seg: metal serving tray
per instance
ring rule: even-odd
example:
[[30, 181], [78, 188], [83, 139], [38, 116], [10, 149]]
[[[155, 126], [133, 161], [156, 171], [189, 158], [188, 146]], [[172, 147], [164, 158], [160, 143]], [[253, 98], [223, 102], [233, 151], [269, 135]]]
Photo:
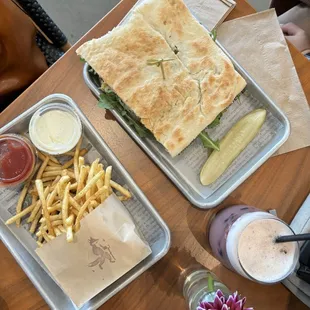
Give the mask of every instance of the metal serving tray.
[[[170, 233], [169, 229], [162, 219], [136, 184], [85, 116], [71, 98], [65, 95], [59, 94], [53, 94], [43, 99], [9, 123], [0, 129], [0, 134], [9, 133], [23, 133], [27, 132], [30, 119], [36, 110], [47, 103], [55, 102], [68, 105], [74, 109], [79, 116], [83, 125], [83, 133], [88, 141], [104, 159], [108, 164], [113, 165], [113, 178], [126, 185], [134, 197], [123, 204], [133, 217], [138, 228], [152, 249], [152, 254], [145, 259], [132, 269], [81, 307], [80, 309], [85, 310], [97, 309], [101, 305], [153, 265], [167, 253], [170, 247]], [[8, 189], [0, 188], [0, 235], [1, 239], [20, 265], [48, 304], [53, 309], [78, 309], [52, 278], [48, 271], [35, 252], [36, 242], [25, 228], [25, 226], [18, 228], [14, 225], [6, 226], [4, 223], [11, 215], [13, 209], [16, 205], [19, 192], [15, 189]]]
[[[260, 133], [238, 157], [234, 162], [226, 171], [222, 177], [209, 187], [201, 186], [199, 179], [199, 172], [207, 158], [207, 151], [203, 150], [201, 144], [197, 139], [179, 155], [174, 158], [171, 157], [158, 142], [148, 138], [140, 138], [136, 133], [115, 110], [111, 111], [117, 120], [122, 126], [149, 156], [163, 171], [188, 199], [191, 203], [200, 208], [205, 209], [211, 208], [216, 206], [221, 202], [264, 163], [289, 137], [290, 129], [289, 122], [286, 116], [256, 83], [243, 68], [239, 65], [229, 53], [218, 41], [218, 45], [231, 60], [237, 70], [247, 82], [246, 92], [242, 94], [239, 100], [235, 100], [227, 110], [221, 120], [221, 123], [218, 128], [207, 130], [213, 139], [220, 139], [228, 130], [239, 119], [250, 111], [256, 108], [263, 107], [267, 110], [267, 117]], [[89, 72], [90, 67], [85, 63], [83, 74], [85, 82], [95, 96], [99, 98], [101, 92], [99, 88], [99, 82], [95, 75]], [[121, 22], [120, 24], [124, 24], [132, 12], [130, 11]], [[143, 0], [139, 0], [134, 8], [140, 4]], [[183, 159], [187, 162], [184, 164]]]

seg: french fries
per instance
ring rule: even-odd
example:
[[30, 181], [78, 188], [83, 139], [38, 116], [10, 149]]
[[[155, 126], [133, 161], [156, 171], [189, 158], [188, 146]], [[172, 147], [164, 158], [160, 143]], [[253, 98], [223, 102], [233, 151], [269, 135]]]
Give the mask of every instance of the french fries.
[[62, 174], [62, 170], [60, 169], [55, 171], [50, 171], [44, 172], [42, 176], [44, 177], [42, 178], [48, 177], [52, 177], [57, 176]]
[[44, 170], [45, 172], [50, 171], [55, 171], [61, 169], [61, 167], [55, 166], [46, 166], [46, 168]]
[[128, 199], [131, 198], [131, 193], [125, 188], [119, 184], [115, 182], [112, 180], [110, 180], [110, 186], [118, 191], [124, 196]]
[[42, 178], [42, 182], [44, 183], [47, 182], [52, 181], [56, 178], [53, 176], [50, 176]]
[[67, 225], [66, 236], [67, 242], [73, 242], [73, 229], [72, 225], [68, 226]]
[[71, 196], [69, 196], [69, 201], [70, 205], [78, 211], [79, 211], [81, 207], [77, 201]]
[[48, 211], [51, 215], [51, 213], [57, 211], [61, 211], [61, 204], [60, 200], [58, 201], [50, 207], [48, 207]]
[[77, 192], [80, 192], [84, 186], [87, 176], [88, 172], [89, 172], [89, 168], [83, 165], [82, 165], [80, 169], [80, 173], [78, 182], [77, 187]]
[[37, 174], [36, 179], [41, 179], [42, 175], [44, 171], [47, 166], [48, 162], [49, 162], [50, 158], [49, 156], [46, 156], [45, 159], [42, 164]]
[[111, 177], [112, 171], [112, 166], [108, 166], [106, 169], [104, 181], [104, 185], [108, 188], [109, 193], [113, 193], [112, 192], [110, 184]]
[[[42, 204], [40, 200], [36, 202], [36, 204], [31, 213], [30, 216], [27, 221], [29, 223], [33, 221], [37, 213], [41, 211], [41, 206]], [[46, 198], [49, 192], [49, 186], [47, 186], [44, 191], [44, 195]]]
[[62, 233], [65, 233], [66, 231], [62, 225], [59, 225], [58, 228]]
[[76, 180], [78, 180], [79, 174], [78, 160], [80, 149], [81, 144], [82, 142], [82, 138], [80, 138], [79, 142], [77, 144], [73, 160], [74, 168], [74, 172]]
[[42, 216], [40, 212], [38, 212], [35, 217], [31, 224], [29, 231], [29, 232], [33, 234], [34, 233], [39, 221], [41, 217]]
[[65, 227], [67, 226], [66, 221], [68, 217], [69, 209], [69, 192], [71, 183], [69, 182], [66, 187], [65, 190], [63, 199], [62, 204], [62, 219], [64, 225], [65, 223]]
[[[99, 189], [104, 186], [104, 181], [103, 179], [99, 179], [96, 183], [97, 189]], [[103, 169], [103, 165], [102, 164], [98, 164], [97, 167], [97, 172], [104, 171]], [[105, 199], [105, 195], [104, 193], [100, 195], [100, 202], [102, 203]]]
[[57, 176], [56, 178], [52, 183], [52, 187], [56, 187], [56, 186], [61, 178], [61, 176]]
[[[81, 149], [82, 140], [80, 140], [74, 150], [63, 155], [73, 157], [62, 164], [64, 161], [53, 156], [46, 155], [38, 151], [38, 156], [42, 162], [37, 164], [37, 168], [34, 173], [36, 180], [31, 181], [32, 177], [27, 181], [20, 195], [16, 208], [16, 214], [5, 222], [7, 225], [15, 223], [19, 226], [23, 217], [28, 215], [27, 222], [29, 225], [29, 232], [37, 237], [37, 245], [41, 247], [62, 234], [65, 234], [67, 242], [74, 242], [74, 235], [80, 228], [82, 218], [95, 209], [114, 191], [118, 193], [117, 197], [121, 200], [126, 200], [131, 198], [131, 193], [124, 187], [112, 180], [112, 166], [108, 166], [105, 170], [98, 158], [89, 164], [83, 156], [89, 151], [85, 148]], [[31, 205], [23, 209], [22, 208], [27, 195], [31, 195]]]
[[[19, 197], [19, 198], [16, 208], [16, 212], [17, 214], [21, 212], [22, 206], [23, 203], [25, 198], [28, 191], [29, 185], [30, 187], [30, 182], [27, 182], [24, 187]], [[20, 220], [20, 217], [16, 222], [16, 224], [19, 228], [20, 224], [21, 218]]]
[[47, 199], [47, 208], [51, 207], [54, 201], [57, 194], [57, 188], [56, 186], [48, 196]]
[[22, 211], [18, 213], [9, 219], [7, 220], [5, 224], [8, 225], [13, 223], [20, 219], [24, 216], [32, 211], [35, 205], [31, 205]]
[[[61, 168], [64, 169], [66, 169], [72, 166], [74, 162], [74, 158], [71, 159], [67, 161], [67, 162], [63, 164]], [[85, 155], [88, 151], [87, 149], [82, 149], [79, 154], [80, 157]], [[65, 153], [67, 154], [71, 154], [72, 152], [67, 152], [69, 153]], [[74, 155], [74, 154], [72, 155], [73, 157]], [[75, 150], [74, 152], [75, 154]]]
[[[89, 151], [85, 148], [84, 148], [80, 150], [79, 156], [83, 156]], [[64, 155], [70, 156], [74, 157], [75, 153], [75, 151], [68, 151], [70, 152], [66, 152]]]
[[[60, 164], [57, 159], [53, 156], [49, 156], [50, 160], [48, 161], [48, 165], [51, 166], [60, 166]], [[42, 160], [43, 163], [45, 160], [47, 155], [44, 154], [39, 151], [36, 153], [38, 153], [38, 157]]]
[[93, 195], [88, 199], [85, 202], [79, 211], [76, 221], [75, 226], [75, 231], [78, 231], [80, 227], [80, 220], [82, 219], [83, 215], [83, 214], [86, 210], [91, 202], [91, 201], [95, 200], [103, 193], [107, 192], [107, 190], [106, 186], [104, 186], [101, 188]]
[[74, 183], [70, 185], [70, 191], [75, 190], [77, 190], [77, 183]]
[[[87, 181], [88, 184], [96, 173], [98, 162], [99, 164], [99, 159], [96, 159], [91, 165], [88, 176]], [[96, 182], [89, 188], [89, 189], [86, 193], [86, 199], [88, 199], [93, 193], [94, 195], [95, 190], [94, 190]]]
[[66, 176], [62, 176], [58, 184], [57, 188], [58, 196], [62, 199], [64, 195], [65, 188], [67, 184], [70, 180], [70, 177], [65, 175]]
[[49, 232], [50, 234], [54, 236], [55, 235], [53, 227], [50, 220], [50, 215], [47, 209], [47, 204], [44, 193], [43, 189], [43, 185], [42, 180], [38, 179], [40, 180], [36, 180], [35, 183], [39, 196], [42, 206], [43, 214], [45, 218]]
[[79, 155], [78, 161], [79, 171], [81, 168], [81, 166], [85, 164], [85, 160], [84, 157], [80, 156]]
[[88, 190], [92, 188], [93, 184], [94, 186], [98, 180], [103, 177], [104, 173], [105, 172], [101, 171], [94, 176], [93, 176], [83, 189], [76, 195], [75, 199], [78, 200], [82, 198], [88, 191]]
[[59, 228], [55, 227], [54, 229], [56, 236], [58, 236], [62, 234], [62, 233]]

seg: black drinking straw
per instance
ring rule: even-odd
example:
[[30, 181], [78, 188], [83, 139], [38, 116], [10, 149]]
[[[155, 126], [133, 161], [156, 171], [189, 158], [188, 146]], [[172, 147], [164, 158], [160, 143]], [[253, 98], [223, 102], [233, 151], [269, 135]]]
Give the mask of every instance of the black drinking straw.
[[276, 238], [275, 242], [278, 243], [290, 242], [303, 241], [310, 240], [310, 233], [306, 233], [308, 234], [300, 234], [284, 236], [280, 236]]

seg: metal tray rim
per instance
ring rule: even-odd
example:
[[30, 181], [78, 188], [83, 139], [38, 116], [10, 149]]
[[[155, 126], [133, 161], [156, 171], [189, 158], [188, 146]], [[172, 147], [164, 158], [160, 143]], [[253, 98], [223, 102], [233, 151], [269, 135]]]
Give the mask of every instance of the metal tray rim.
[[[81, 119], [83, 126], [87, 126], [92, 132], [98, 142], [104, 147], [106, 152], [115, 162], [118, 166], [119, 170], [128, 183], [130, 183], [138, 194], [141, 202], [151, 213], [163, 231], [165, 240], [165, 245], [155, 257], [146, 264], [145, 264], [131, 276], [120, 284], [118, 287], [96, 303], [92, 305], [91, 310], [100, 306], [126, 286], [166, 255], [170, 248], [171, 244], [171, 234], [170, 229], [150, 202], [142, 191], [135, 182], [116, 156], [78, 106], [70, 97], [64, 94], [54, 93], [43, 98], [38, 102], [15, 118], [1, 128], [0, 129], [0, 134], [7, 131], [21, 120], [30, 114], [34, 113], [38, 108], [40, 106], [49, 100], [60, 98], [73, 107]], [[35, 276], [27, 268], [27, 263], [20, 264], [21, 259], [16, 255], [13, 254], [15, 248], [8, 246], [9, 242], [4, 238], [2, 238], [2, 234], [0, 230], [1, 239], [5, 240], [5, 244], [14, 257], [20, 265], [36, 288], [37, 288], [41, 295], [51, 307], [54, 307], [53, 301], [49, 297], [47, 293], [41, 288]], [[39, 264], [32, 256], [24, 246], [12, 232], [5, 225], [5, 228], [8, 232], [27, 252], [35, 262], [41, 268]]]
[[[235, 61], [225, 49], [222, 50], [230, 57], [234, 64], [253, 84], [264, 96], [268, 104], [272, 106], [278, 113], [284, 124], [284, 133], [280, 141], [274, 144], [265, 155], [258, 160], [255, 165], [237, 181], [218, 198], [210, 202], [206, 201], [201, 201], [192, 196], [177, 178], [155, 154], [148, 147], [143, 141], [117, 113], [113, 109], [111, 112], [120, 124], [135, 141], [172, 181], [191, 203], [201, 209], [209, 209], [215, 207], [219, 204], [262, 165], [275, 152], [281, 147], [288, 138], [290, 133], [290, 125], [289, 121], [282, 111], [281, 111], [256, 83], [240, 65], [235, 62]], [[85, 83], [94, 95], [99, 99], [100, 91], [92, 81], [88, 72], [89, 66], [86, 62], [83, 69], [83, 75]], [[215, 192], [220, 190], [220, 186]], [[208, 199], [214, 195], [212, 194]]]
[[[151, 150], [146, 146], [142, 140], [115, 111], [111, 111], [121, 125], [147, 154], [162, 170], [178, 188], [188, 199], [195, 206], [202, 209], [209, 209], [215, 207], [219, 204], [226, 198], [241, 184], [251, 175], [277, 150], [283, 145], [288, 138], [290, 133], [290, 124], [287, 117], [261, 88], [251, 77], [247, 72], [232, 56], [220, 43], [217, 39], [216, 43], [231, 60], [238, 69], [256, 88], [265, 98], [265, 99], [277, 112], [284, 123], [284, 133], [282, 139], [277, 143], [259, 160], [237, 181], [219, 197], [210, 202], [209, 198], [213, 196], [226, 182], [219, 187], [215, 192], [204, 201], [203, 198], [199, 200], [189, 193], [186, 188], [170, 170], [165, 165], [165, 163], [161, 162]], [[87, 71], [88, 64], [86, 63], [83, 69], [83, 75], [85, 83], [97, 98], [100, 94], [99, 90], [95, 87], [91, 81], [88, 70]], [[126, 22], [132, 11], [134, 9], [144, 1], [142, 0], [138, 0], [122, 19], [119, 24], [120, 25]], [[204, 26], [203, 26], [208, 32], [209, 30]]]

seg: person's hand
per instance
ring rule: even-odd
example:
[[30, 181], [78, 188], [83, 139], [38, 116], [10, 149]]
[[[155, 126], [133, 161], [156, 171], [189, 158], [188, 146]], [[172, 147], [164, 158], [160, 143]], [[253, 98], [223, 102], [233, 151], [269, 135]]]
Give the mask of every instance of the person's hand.
[[281, 28], [285, 36], [300, 52], [304, 52], [305, 51], [310, 50], [310, 39], [305, 31], [293, 23], [287, 23], [289, 24], [281, 25]]

